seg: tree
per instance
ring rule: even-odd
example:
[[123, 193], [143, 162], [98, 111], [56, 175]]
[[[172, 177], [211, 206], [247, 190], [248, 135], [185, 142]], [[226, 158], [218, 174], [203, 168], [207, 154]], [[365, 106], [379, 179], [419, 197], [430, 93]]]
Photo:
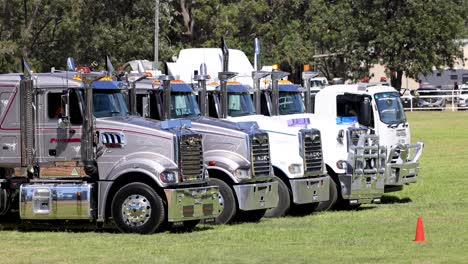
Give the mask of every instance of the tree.
[[440, 1], [434, 0], [430, 1], [424, 0], [403, 1], [393, 0], [356, 1], [348, 0], [349, 8], [347, 12], [351, 12], [346, 16], [352, 23], [343, 28], [344, 37], [348, 43], [345, 49], [345, 54], [351, 61], [358, 62], [365, 68], [378, 62], [385, 65], [394, 87], [400, 89], [403, 74], [416, 79], [420, 73], [429, 73], [433, 67], [452, 66], [456, 58], [462, 56], [460, 44], [456, 40], [462, 37], [465, 20], [463, 9], [458, 8], [461, 1], [454, 0]]

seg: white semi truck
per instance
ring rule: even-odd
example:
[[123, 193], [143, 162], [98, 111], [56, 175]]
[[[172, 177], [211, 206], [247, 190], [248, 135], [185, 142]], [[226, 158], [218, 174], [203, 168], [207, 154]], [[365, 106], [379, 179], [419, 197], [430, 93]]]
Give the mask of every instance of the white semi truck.
[[410, 127], [404, 111], [399, 93], [392, 87], [382, 83], [360, 83], [362, 84], [342, 85], [333, 85], [325, 87], [315, 94], [313, 111], [315, 116], [319, 117], [325, 120], [329, 123], [334, 123], [336, 119], [347, 120], [367, 126], [371, 129], [373, 134], [379, 135], [381, 144], [387, 146], [387, 155], [388, 159], [386, 163], [385, 191], [388, 192], [401, 190], [405, 184], [409, 183], [416, 182], [419, 169], [419, 159], [422, 153], [423, 147], [423, 142], [418, 142], [411, 145], [410, 131]]
[[[111, 219], [122, 232], [142, 233], [147, 234], [160, 230], [170, 224], [178, 222], [188, 229], [193, 228], [201, 219], [214, 218], [219, 214], [219, 188], [208, 184], [208, 175], [203, 163], [202, 135], [190, 130], [190, 121], [177, 121], [157, 122], [130, 115], [124, 98], [125, 84], [111, 80], [102, 73], [92, 73], [75, 75], [64, 72], [36, 73], [26, 70], [24, 74], [0, 74], [0, 95], [2, 103], [0, 109], [0, 216], [17, 213], [21, 220], [43, 222], [54, 220], [95, 222], [98, 226]], [[25, 70], [29, 68], [25, 62]]]

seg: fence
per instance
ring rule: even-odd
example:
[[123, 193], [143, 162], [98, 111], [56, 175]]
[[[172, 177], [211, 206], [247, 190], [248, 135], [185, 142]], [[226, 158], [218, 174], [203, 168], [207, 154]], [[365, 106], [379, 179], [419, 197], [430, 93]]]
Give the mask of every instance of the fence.
[[402, 101], [405, 111], [419, 111], [423, 110], [436, 111], [451, 111], [468, 110], [468, 90], [435, 90], [426, 93], [420, 92], [417, 94], [413, 94], [405, 95], [401, 96]]

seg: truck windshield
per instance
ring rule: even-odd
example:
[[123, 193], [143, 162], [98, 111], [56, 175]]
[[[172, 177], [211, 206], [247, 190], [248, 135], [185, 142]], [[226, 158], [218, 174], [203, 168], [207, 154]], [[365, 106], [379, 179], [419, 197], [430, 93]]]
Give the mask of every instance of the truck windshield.
[[172, 92], [171, 95], [171, 118], [178, 118], [195, 117], [200, 115], [200, 111], [194, 95], [191, 93], [184, 92], [176, 93]]
[[397, 124], [406, 122], [406, 118], [400, 97], [398, 92], [385, 92], [383, 93], [378, 93], [374, 95], [374, 96], [379, 113], [380, 118], [383, 123], [387, 124]]
[[123, 95], [120, 90], [115, 90], [93, 89], [93, 103], [94, 111], [93, 113], [96, 118], [106, 117], [121, 116], [126, 116], [130, 115], [126, 101]]
[[280, 115], [286, 115], [291, 114], [304, 113], [305, 110], [301, 94], [300, 92], [280, 92], [279, 95], [279, 111]]
[[228, 96], [228, 115], [232, 117], [237, 117], [242, 116], [253, 115], [256, 113], [255, 110], [252, 100], [249, 93], [229, 93]]

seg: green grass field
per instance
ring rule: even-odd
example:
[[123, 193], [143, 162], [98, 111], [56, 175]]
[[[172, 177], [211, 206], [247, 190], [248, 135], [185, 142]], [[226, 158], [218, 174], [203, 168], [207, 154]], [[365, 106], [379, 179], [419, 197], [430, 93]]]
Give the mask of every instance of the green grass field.
[[[112, 233], [78, 232], [37, 232], [1, 231], [0, 263], [200, 263], [333, 263], [468, 263], [468, 161], [468, 113], [439, 112], [408, 113], [412, 129], [412, 141], [422, 140], [426, 143], [421, 163], [422, 169], [417, 183], [406, 187], [403, 191], [386, 195], [385, 204], [364, 206], [357, 211], [326, 212], [304, 217], [288, 217], [280, 219], [265, 219], [256, 224], [242, 224], [227, 226], [200, 226], [192, 233], [165, 233], [146, 236]], [[417, 216], [423, 217], [427, 243], [413, 243]]]

